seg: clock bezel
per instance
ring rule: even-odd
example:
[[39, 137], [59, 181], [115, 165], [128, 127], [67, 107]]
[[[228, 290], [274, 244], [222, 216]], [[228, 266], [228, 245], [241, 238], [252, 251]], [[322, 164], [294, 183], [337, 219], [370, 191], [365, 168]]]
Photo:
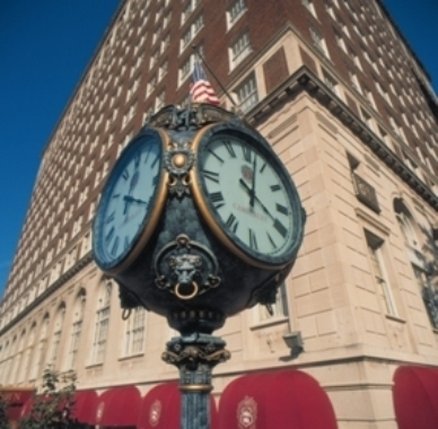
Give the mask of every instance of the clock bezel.
[[[277, 270], [287, 266], [294, 260], [302, 239], [304, 222], [304, 213], [297, 190], [286, 168], [265, 139], [259, 134], [239, 124], [221, 123], [207, 126], [198, 132], [193, 141], [192, 147], [196, 155], [196, 162], [190, 172], [190, 186], [196, 204], [204, 220], [209, 228], [220, 241], [225, 246], [234, 254], [250, 265], [258, 268], [270, 270]], [[254, 251], [228, 230], [218, 215], [209, 199], [204, 185], [204, 181], [199, 172], [203, 149], [211, 139], [215, 138], [219, 135], [234, 136], [248, 143], [261, 153], [271, 164], [275, 164], [275, 169], [285, 187], [290, 203], [293, 217], [292, 222], [294, 229], [288, 246], [280, 255], [270, 255]]]
[[[161, 129], [149, 127], [140, 131], [128, 144], [123, 150], [114, 165], [107, 179], [101, 192], [101, 196], [93, 223], [93, 252], [94, 258], [98, 266], [104, 271], [110, 274], [116, 274], [129, 268], [147, 245], [157, 226], [167, 198], [169, 178], [168, 172], [164, 167], [164, 157], [170, 142], [169, 136]], [[159, 140], [161, 147], [161, 151], [158, 170], [159, 174], [159, 179], [152, 196], [148, 211], [144, 216], [140, 227], [137, 231], [134, 239], [131, 243], [129, 249], [116, 258], [109, 262], [102, 260], [100, 255], [108, 253], [98, 249], [103, 246], [100, 236], [96, 233], [100, 227], [101, 229], [102, 215], [112, 191], [114, 184], [117, 179], [114, 175], [117, 168], [124, 163], [124, 159], [129, 152], [133, 151], [135, 146], [145, 144], [144, 140], [153, 137]]]

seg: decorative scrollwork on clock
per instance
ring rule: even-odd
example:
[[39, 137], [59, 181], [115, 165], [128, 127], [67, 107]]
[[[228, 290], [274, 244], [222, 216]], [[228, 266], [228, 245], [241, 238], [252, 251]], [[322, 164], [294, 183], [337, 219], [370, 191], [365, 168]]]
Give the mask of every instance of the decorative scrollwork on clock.
[[198, 242], [192, 241], [187, 235], [181, 234], [173, 241], [162, 248], [155, 258], [155, 262], [156, 284], [158, 288], [167, 290], [175, 295], [182, 300], [190, 300], [206, 292], [212, 288], [216, 288], [220, 284], [221, 280], [218, 274], [218, 264], [215, 256], [210, 250]]
[[185, 141], [176, 143], [172, 142], [171, 146], [165, 154], [165, 166], [170, 175], [169, 180], [169, 192], [174, 195], [180, 198], [186, 194], [189, 194], [189, 188], [188, 188], [190, 181], [188, 173], [194, 162], [195, 156], [189, 145], [189, 141]]

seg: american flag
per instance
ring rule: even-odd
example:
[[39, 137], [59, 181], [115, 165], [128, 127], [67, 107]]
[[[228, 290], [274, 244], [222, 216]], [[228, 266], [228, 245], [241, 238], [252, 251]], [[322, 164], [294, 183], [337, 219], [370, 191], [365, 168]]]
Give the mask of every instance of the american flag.
[[193, 102], [206, 103], [215, 105], [219, 105], [220, 101], [215, 92], [211, 84], [208, 80], [207, 76], [201, 64], [197, 58], [195, 61], [193, 73], [192, 77], [193, 83], [190, 89], [191, 98]]

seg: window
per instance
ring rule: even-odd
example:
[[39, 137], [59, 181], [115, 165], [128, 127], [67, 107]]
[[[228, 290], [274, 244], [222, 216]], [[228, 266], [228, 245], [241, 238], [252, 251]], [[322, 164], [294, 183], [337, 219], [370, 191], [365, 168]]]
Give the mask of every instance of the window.
[[86, 298], [85, 290], [81, 290], [77, 296], [74, 304], [73, 313], [73, 321], [70, 341], [70, 345], [68, 351], [67, 362], [66, 369], [74, 369], [77, 359], [79, 348], [80, 340], [82, 329], [84, 310], [85, 306]]
[[335, 20], [336, 20], [336, 15], [332, 4], [328, 1], [327, 0], [325, 6], [327, 11], [331, 17]]
[[374, 121], [371, 115], [361, 107], [360, 110], [361, 116], [364, 121], [367, 125], [370, 130], [374, 132], [376, 131]]
[[377, 110], [377, 108], [372, 92], [365, 88], [364, 89], [364, 94], [366, 98], [369, 102], [370, 106], [375, 110]]
[[351, 72], [350, 73], [350, 78], [353, 88], [357, 90], [358, 92], [362, 93], [362, 89], [358, 78], [356, 74]]
[[191, 14], [196, 8], [200, 2], [200, 0], [189, 0], [186, 6], [183, 10], [181, 18], [181, 23], [182, 25], [187, 21]]
[[384, 241], [368, 231], [365, 231], [369, 259], [375, 280], [379, 287], [379, 292], [385, 304], [386, 314], [394, 316], [398, 316], [398, 313], [392, 291], [385, 265], [384, 252]]
[[353, 53], [351, 53], [351, 55], [356, 66], [356, 67], [362, 71], [363, 71], [363, 69], [359, 58], [357, 54]]
[[110, 313], [110, 304], [112, 287], [112, 283], [108, 281], [101, 286], [96, 314], [96, 321], [94, 337], [92, 347], [91, 364], [98, 364], [103, 363], [105, 355], [108, 332]]
[[323, 71], [323, 75], [324, 81], [327, 86], [331, 91], [337, 95], [339, 95], [338, 84], [338, 83], [329, 73], [324, 70]]
[[23, 363], [23, 359], [25, 351], [24, 349], [25, 345], [25, 340], [26, 332], [24, 329], [21, 333], [20, 338], [17, 349], [18, 352], [13, 359], [14, 359], [14, 368], [10, 375], [12, 375], [12, 381], [16, 383], [20, 381], [20, 379], [21, 367]]
[[166, 74], [167, 74], [168, 66], [168, 61], [164, 61], [159, 68], [158, 74], [158, 78], [159, 80], [163, 79]]
[[137, 354], [142, 353], [144, 348], [145, 334], [145, 327], [146, 311], [142, 308], [136, 308], [132, 310], [130, 317], [126, 320], [125, 324], [125, 335], [124, 348], [123, 352], [124, 356], [128, 356]]
[[227, 27], [228, 29], [232, 27], [245, 12], [246, 10], [246, 6], [244, 0], [236, 0], [228, 10], [226, 14], [227, 23]]
[[234, 68], [246, 57], [253, 51], [250, 44], [249, 33], [244, 33], [237, 39], [231, 47], [229, 53], [230, 51], [230, 69]]
[[411, 264], [418, 287], [431, 323], [434, 328], [438, 330], [438, 291], [430, 280], [430, 276], [433, 275], [433, 263], [430, 259], [435, 259], [435, 255], [432, 248], [432, 255], [424, 251], [427, 246], [421, 247], [419, 239], [417, 223], [403, 201], [399, 198], [394, 199], [394, 208], [395, 214], [406, 244], [408, 257]]
[[255, 322], [260, 323], [268, 320], [285, 318], [289, 316], [287, 301], [287, 297], [285, 284], [282, 283], [277, 292], [276, 296], [276, 300], [273, 304], [268, 306], [262, 305], [257, 305], [254, 310], [255, 314]]
[[56, 360], [58, 356], [59, 348], [60, 343], [65, 312], [65, 305], [63, 302], [58, 308], [55, 318], [55, 322], [54, 331], [52, 335], [52, 341], [50, 355], [47, 363], [54, 368], [56, 364]]
[[302, 3], [311, 14], [316, 18], [317, 18], [316, 11], [312, 0], [301, 0]]
[[319, 52], [328, 58], [329, 58], [329, 54], [327, 46], [325, 40], [321, 34], [318, 30], [314, 28], [310, 28], [310, 35], [314, 45]]
[[258, 96], [256, 80], [254, 74], [251, 74], [248, 78], [241, 83], [234, 93], [236, 93], [240, 109], [244, 112], [249, 111], [258, 101]]
[[20, 371], [19, 382], [23, 382], [27, 381], [26, 377], [27, 377], [30, 365], [34, 357], [33, 354], [35, 343], [36, 324], [35, 323], [31, 326], [27, 340], [27, 346], [24, 357], [21, 367]]
[[180, 50], [180, 52], [183, 52], [184, 50], [190, 43], [195, 37], [197, 34], [202, 28], [204, 24], [203, 17], [202, 15], [199, 15], [193, 23], [191, 24], [183, 35], [181, 39]]
[[32, 359], [32, 365], [29, 378], [31, 381], [36, 379], [39, 375], [43, 368], [44, 356], [46, 348], [48, 332], [49, 320], [49, 316], [50, 315], [46, 314], [43, 319], [39, 336], [39, 339], [35, 355]]
[[163, 90], [161, 93], [157, 95], [155, 102], [155, 110], [157, 111], [163, 107], [164, 107], [165, 101], [165, 93]]
[[148, 82], [146, 90], [146, 98], [150, 96], [150, 95], [153, 91], [154, 90], [157, 83], [157, 79], [155, 75], [153, 76], [152, 76]]

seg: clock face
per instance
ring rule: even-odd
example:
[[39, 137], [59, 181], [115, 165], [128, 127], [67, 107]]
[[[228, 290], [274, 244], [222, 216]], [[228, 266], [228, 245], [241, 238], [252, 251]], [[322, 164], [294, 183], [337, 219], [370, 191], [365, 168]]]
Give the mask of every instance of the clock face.
[[157, 203], [157, 199], [163, 191], [162, 166], [162, 140], [160, 135], [157, 131], [150, 129], [130, 143], [122, 153], [115, 165], [105, 185], [99, 207], [97, 211], [93, 232], [93, 249], [97, 263], [104, 269], [110, 269], [120, 265], [133, 250], [144, 245], [145, 241], [152, 232], [151, 218], [156, 218], [161, 205]]
[[297, 221], [301, 220], [302, 214], [298, 196], [286, 170], [276, 156], [251, 134], [222, 131], [218, 133], [212, 133], [202, 138], [199, 144], [197, 166], [194, 181], [199, 186], [198, 190], [205, 205], [204, 213], [207, 221], [213, 224], [213, 229], [221, 236], [226, 235], [225, 243], [249, 256], [249, 262], [280, 265], [288, 263], [295, 250], [297, 242]]

